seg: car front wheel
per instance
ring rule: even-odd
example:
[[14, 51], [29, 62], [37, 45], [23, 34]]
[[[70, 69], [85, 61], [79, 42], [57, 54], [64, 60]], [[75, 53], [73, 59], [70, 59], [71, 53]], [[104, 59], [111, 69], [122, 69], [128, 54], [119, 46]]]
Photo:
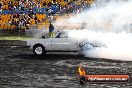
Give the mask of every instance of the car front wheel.
[[35, 45], [33, 48], [33, 53], [36, 55], [45, 55], [46, 53], [45, 49], [43, 45], [37, 44], [39, 45]]

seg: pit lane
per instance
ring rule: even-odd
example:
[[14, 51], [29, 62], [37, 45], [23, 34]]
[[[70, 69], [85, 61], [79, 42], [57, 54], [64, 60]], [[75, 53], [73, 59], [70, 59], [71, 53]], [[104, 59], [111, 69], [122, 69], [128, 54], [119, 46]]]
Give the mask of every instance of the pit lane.
[[87, 74], [110, 74], [119, 73], [128, 74], [132, 75], [132, 62], [118, 61], [108, 60], [104, 59], [88, 58], [83, 57], [79, 55], [75, 55], [70, 53], [63, 53], [55, 54], [57, 53], [48, 54], [45, 56], [34, 56], [32, 52], [32, 51], [27, 48], [17, 47], [4, 47], [0, 48], [0, 88], [83, 88], [81, 87], [85, 88], [89, 87], [90, 88], [131, 88], [132, 86], [132, 82], [128, 83], [104, 84], [91, 84], [87, 83], [86, 85], [79, 85], [79, 84], [76, 79], [77, 69], [77, 67], [81, 65], [84, 66], [87, 72]]

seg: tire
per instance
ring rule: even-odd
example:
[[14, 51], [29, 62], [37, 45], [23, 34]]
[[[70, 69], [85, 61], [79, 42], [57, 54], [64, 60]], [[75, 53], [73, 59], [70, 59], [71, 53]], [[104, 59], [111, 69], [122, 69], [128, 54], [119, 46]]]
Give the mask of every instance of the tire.
[[45, 55], [46, 53], [46, 51], [43, 45], [39, 44], [38, 44], [34, 46], [33, 49], [33, 53], [38, 56]]
[[92, 46], [90, 43], [86, 43], [82, 45], [81, 44], [80, 49], [81, 51], [85, 51], [89, 50], [93, 48], [93, 44]]

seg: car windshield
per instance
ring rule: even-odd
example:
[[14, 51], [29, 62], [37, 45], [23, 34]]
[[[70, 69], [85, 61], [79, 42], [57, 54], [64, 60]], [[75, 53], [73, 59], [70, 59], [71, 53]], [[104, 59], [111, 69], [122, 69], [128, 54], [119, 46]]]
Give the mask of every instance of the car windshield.
[[68, 38], [68, 32], [62, 32], [58, 33], [56, 37], [54, 38]]

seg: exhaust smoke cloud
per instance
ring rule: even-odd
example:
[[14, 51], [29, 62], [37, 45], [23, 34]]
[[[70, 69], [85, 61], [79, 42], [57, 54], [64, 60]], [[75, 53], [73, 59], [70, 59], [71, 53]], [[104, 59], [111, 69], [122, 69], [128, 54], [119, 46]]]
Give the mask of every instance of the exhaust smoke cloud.
[[[73, 32], [69, 33], [72, 39], [81, 40], [96, 41], [102, 42], [106, 47], [100, 47], [92, 48], [88, 50], [87, 49], [84, 53], [85, 56], [95, 58], [106, 58], [115, 60], [132, 61], [132, 21], [132, 10], [131, 12], [132, 6], [132, 1], [130, 0], [110, 0], [107, 2], [108, 0], [106, 0], [102, 5], [102, 1], [98, 0], [97, 2], [93, 4], [93, 7], [88, 10], [76, 15], [77, 16], [72, 17], [68, 20], [65, 20], [65, 24], [74, 24], [78, 23], [82, 24], [83, 27], [84, 25], [83, 29], [78, 32]], [[99, 6], [100, 2], [101, 1], [101, 6], [100, 4]]]

